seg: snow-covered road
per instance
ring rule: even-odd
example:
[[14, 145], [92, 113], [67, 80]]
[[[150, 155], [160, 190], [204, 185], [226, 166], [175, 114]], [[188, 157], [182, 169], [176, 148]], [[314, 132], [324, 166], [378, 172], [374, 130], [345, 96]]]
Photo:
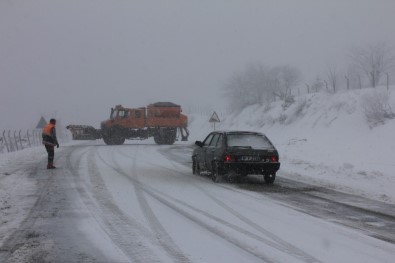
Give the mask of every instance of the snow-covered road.
[[[192, 149], [189, 144], [178, 144], [171, 146], [159, 146], [149, 142], [131, 143], [120, 146], [106, 146], [100, 141], [86, 143], [62, 147], [56, 154], [57, 170], [45, 170], [45, 155], [41, 156], [39, 162], [18, 160], [19, 166], [10, 161], [9, 171], [2, 171], [0, 183], [9, 187], [2, 189], [4, 197], [8, 192], [22, 190], [18, 195], [9, 196], [8, 204], [1, 204], [2, 221], [0, 227], [0, 261], [5, 262], [392, 262], [395, 258], [394, 229], [391, 224], [395, 215], [385, 212], [385, 207], [376, 207], [379, 203], [373, 201], [369, 207], [375, 207], [376, 213], [364, 208], [352, 208], [358, 201], [342, 196], [332, 202], [335, 193], [299, 185], [292, 188], [292, 181], [281, 178], [281, 173], [273, 186], [262, 185], [262, 179], [251, 177], [248, 182], [233, 185], [225, 183], [215, 184], [207, 177], [191, 175], [190, 156]], [[363, 215], [377, 220], [362, 221]], [[305, 205], [305, 200], [321, 200]], [[344, 218], [340, 216], [342, 210], [346, 214]], [[18, 206], [21, 210], [16, 211], [14, 206]]]

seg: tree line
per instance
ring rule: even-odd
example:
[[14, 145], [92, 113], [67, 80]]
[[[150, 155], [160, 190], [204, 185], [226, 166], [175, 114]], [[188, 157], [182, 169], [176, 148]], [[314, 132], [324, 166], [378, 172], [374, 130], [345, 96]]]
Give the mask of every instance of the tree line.
[[[293, 89], [300, 86], [302, 79], [302, 73], [298, 68], [287, 65], [271, 67], [260, 63], [251, 63], [242, 70], [233, 74], [225, 84], [223, 88], [225, 96], [230, 107], [233, 111], [239, 111], [250, 105], [259, 104], [263, 105], [279, 99], [287, 103], [292, 103], [294, 99]], [[387, 86], [389, 82], [389, 72], [395, 68], [395, 57], [392, 47], [385, 43], [378, 43], [376, 44], [352, 48], [348, 53], [349, 66], [347, 70], [342, 72], [335, 64], [327, 64], [324, 75], [324, 77], [317, 77], [312, 83], [305, 83], [307, 92], [318, 91], [324, 89], [329, 91], [336, 92], [339, 88], [341, 81], [346, 82], [347, 89], [354, 88], [361, 88], [366, 81], [369, 87], [375, 87], [386, 77]]]

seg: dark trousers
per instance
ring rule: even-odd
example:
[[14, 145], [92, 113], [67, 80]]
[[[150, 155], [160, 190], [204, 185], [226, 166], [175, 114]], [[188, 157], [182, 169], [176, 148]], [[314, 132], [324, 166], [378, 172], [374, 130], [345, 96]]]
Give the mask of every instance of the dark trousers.
[[53, 163], [54, 159], [54, 146], [45, 145], [46, 151], [47, 149], [48, 157], [48, 163]]

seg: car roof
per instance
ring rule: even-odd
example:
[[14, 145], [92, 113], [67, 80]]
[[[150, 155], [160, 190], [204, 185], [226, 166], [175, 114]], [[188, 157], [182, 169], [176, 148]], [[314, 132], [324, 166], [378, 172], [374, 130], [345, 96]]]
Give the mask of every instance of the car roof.
[[232, 134], [258, 134], [262, 135], [264, 133], [252, 131], [236, 130], [216, 130], [218, 131], [213, 131], [213, 133], [217, 133]]

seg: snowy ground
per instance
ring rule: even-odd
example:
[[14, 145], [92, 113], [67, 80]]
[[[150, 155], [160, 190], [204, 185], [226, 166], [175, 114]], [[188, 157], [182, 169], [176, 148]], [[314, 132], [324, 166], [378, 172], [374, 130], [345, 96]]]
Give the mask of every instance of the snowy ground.
[[[57, 153], [58, 170], [45, 170], [45, 156], [42, 150], [32, 149], [18, 153], [18, 159], [27, 161], [21, 163], [12, 157], [1, 166], [2, 200], [0, 237], [0, 254], [6, 262], [391, 262], [395, 255], [395, 245], [372, 237], [364, 232], [300, 211], [291, 203], [278, 200], [268, 193], [276, 189], [259, 184], [264, 193], [244, 190], [228, 184], [214, 184], [209, 178], [191, 175], [190, 161], [184, 156], [192, 150], [186, 143], [160, 147], [150, 142], [133, 143], [121, 146], [106, 146], [100, 141], [80, 145], [63, 146]], [[279, 180], [276, 184], [285, 186], [285, 182]]]
[[[46, 154], [43, 146], [0, 155], [0, 262], [392, 262], [395, 257], [395, 243], [376, 238], [377, 234], [364, 228], [368, 225], [386, 230], [393, 236], [393, 228], [385, 228], [383, 221], [393, 225], [395, 197], [393, 130], [395, 123], [392, 119], [371, 128], [366, 121], [361, 104], [364, 96], [373, 90], [364, 90], [334, 94], [312, 94], [284, 110], [280, 104], [268, 109], [256, 106], [248, 108], [236, 116], [221, 116], [220, 129], [258, 130], [267, 134], [279, 150], [282, 165], [274, 186], [256, 185], [257, 191], [228, 184], [214, 184], [209, 178], [191, 175], [190, 161], [191, 145], [194, 140], [202, 139], [212, 129], [208, 123], [209, 116], [190, 115], [190, 142], [178, 142], [173, 146], [158, 146], [151, 141], [129, 142], [122, 146], [105, 146], [101, 140], [90, 142], [75, 142], [63, 145], [56, 152], [57, 170], [45, 170]], [[297, 185], [299, 181], [325, 189], [332, 189], [380, 201], [390, 209], [389, 214], [357, 208], [358, 214], [342, 219], [343, 212], [335, 207], [352, 211], [351, 199], [343, 205], [342, 200], [326, 201], [319, 189]], [[323, 206], [322, 213], [316, 213], [317, 207], [300, 207], [295, 199], [288, 201], [286, 197], [309, 198]], [[390, 104], [394, 108], [394, 97], [391, 93]], [[339, 214], [331, 219], [324, 214]], [[382, 215], [387, 221], [376, 220]]]

